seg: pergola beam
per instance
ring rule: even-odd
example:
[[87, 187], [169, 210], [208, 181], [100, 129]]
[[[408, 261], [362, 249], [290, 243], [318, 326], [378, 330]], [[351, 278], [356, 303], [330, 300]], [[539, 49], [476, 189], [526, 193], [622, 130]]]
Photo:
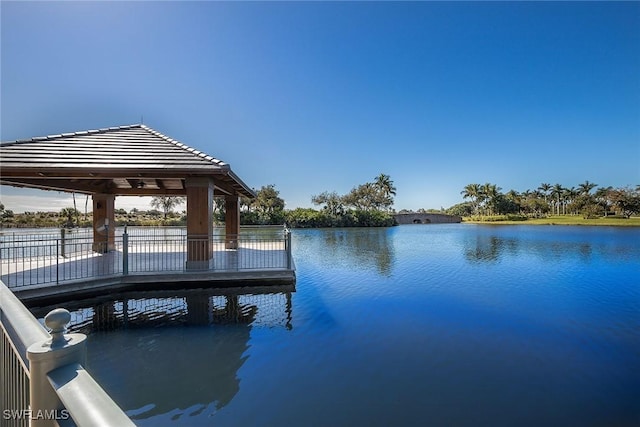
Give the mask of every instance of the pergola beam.
[[56, 191], [81, 193], [85, 194], [104, 193], [108, 193], [112, 191], [102, 182], [99, 185], [93, 184], [87, 180], [77, 181], [42, 179], [21, 179], [19, 180], [7, 179], [3, 176], [0, 184], [5, 185], [9, 185], [17, 187], [22, 187]]

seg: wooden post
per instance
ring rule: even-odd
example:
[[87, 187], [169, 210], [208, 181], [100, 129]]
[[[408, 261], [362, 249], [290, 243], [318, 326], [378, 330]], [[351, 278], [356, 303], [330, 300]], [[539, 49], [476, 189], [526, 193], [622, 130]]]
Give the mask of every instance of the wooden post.
[[93, 194], [93, 242], [92, 249], [96, 252], [104, 253], [115, 249], [115, 212], [114, 208], [115, 202], [115, 195], [111, 194]]
[[187, 207], [187, 254], [186, 269], [209, 269], [212, 256], [212, 248], [211, 241], [213, 230], [213, 195], [214, 189], [213, 180], [209, 178], [186, 178]]
[[228, 249], [238, 249], [238, 244], [240, 220], [239, 197], [236, 195], [232, 196], [225, 196], [225, 247]]

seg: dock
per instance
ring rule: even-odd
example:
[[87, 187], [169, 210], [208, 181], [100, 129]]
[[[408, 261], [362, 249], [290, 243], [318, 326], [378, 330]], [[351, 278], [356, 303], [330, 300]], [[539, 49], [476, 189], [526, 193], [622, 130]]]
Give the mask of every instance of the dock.
[[[115, 292], [151, 290], [214, 288], [263, 287], [295, 284], [295, 266], [291, 253], [291, 233], [284, 228], [252, 228], [241, 231], [233, 248], [228, 248], [225, 237], [219, 234], [203, 239], [192, 239], [187, 237], [185, 228], [178, 227], [149, 229], [144, 227], [117, 230], [112, 249], [106, 252], [95, 252], [93, 239], [83, 235], [81, 231], [63, 232], [58, 235], [16, 235], [0, 240], [0, 278], [22, 301], [80, 298]], [[189, 245], [195, 245], [208, 251], [207, 263], [189, 263]]]

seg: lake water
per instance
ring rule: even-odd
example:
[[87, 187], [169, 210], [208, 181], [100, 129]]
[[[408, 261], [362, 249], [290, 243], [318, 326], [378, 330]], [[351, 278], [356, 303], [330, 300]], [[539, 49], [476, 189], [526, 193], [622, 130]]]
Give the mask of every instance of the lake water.
[[[120, 301], [102, 317], [113, 319], [113, 326], [89, 333], [88, 370], [139, 426], [257, 425], [378, 425], [535, 426], [546, 425], [615, 426], [640, 425], [640, 228], [631, 228], [447, 224], [403, 226], [385, 229], [293, 230], [293, 245], [298, 277], [296, 292], [233, 297], [194, 293], [131, 298], [126, 304], [136, 312], [124, 329], [114, 313], [122, 309]], [[95, 310], [90, 304], [73, 315], [86, 321]]]

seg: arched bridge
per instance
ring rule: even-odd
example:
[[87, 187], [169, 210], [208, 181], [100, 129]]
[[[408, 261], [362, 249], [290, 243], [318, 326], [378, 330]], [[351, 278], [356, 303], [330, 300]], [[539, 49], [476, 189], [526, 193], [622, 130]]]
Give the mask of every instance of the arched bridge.
[[398, 224], [418, 224], [441, 223], [460, 223], [463, 219], [459, 216], [442, 214], [430, 213], [399, 213], [393, 215], [395, 219]]

